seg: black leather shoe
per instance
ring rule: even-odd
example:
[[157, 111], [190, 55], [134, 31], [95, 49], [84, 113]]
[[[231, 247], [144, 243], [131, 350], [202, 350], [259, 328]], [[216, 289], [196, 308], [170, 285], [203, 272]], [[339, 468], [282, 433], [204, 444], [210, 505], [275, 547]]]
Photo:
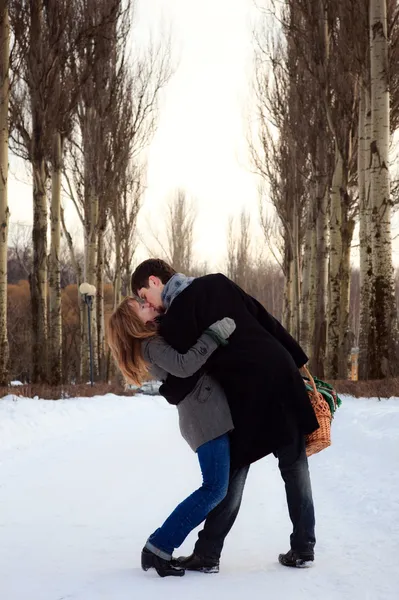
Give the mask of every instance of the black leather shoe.
[[214, 560], [208, 559], [199, 556], [194, 553], [187, 557], [181, 557], [174, 559], [174, 563], [182, 568], [186, 570], [195, 571], [205, 573], [219, 573], [219, 560]]
[[146, 571], [151, 568], [155, 569], [160, 577], [173, 576], [178, 576], [180, 577], [185, 575], [185, 570], [180, 566], [176, 565], [176, 561], [166, 560], [158, 556], [146, 548], [143, 548], [141, 556], [141, 565], [143, 570]]
[[306, 553], [299, 553], [290, 549], [286, 554], [280, 554], [278, 559], [280, 563], [284, 566], [291, 567], [302, 568], [310, 566], [309, 562], [310, 563], [314, 561], [314, 553], [310, 552]]

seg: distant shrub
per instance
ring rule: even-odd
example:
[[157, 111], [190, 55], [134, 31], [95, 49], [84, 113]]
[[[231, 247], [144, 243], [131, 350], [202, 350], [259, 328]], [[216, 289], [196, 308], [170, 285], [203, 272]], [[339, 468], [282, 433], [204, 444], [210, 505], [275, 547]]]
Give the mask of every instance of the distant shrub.
[[31, 384], [6, 387], [0, 387], [0, 399], [9, 394], [16, 396], [32, 398], [36, 397], [48, 400], [56, 400], [68, 398], [101, 396], [110, 393], [122, 396], [134, 396], [137, 391], [130, 389], [126, 389], [123, 385], [116, 383], [111, 384], [101, 383], [96, 383], [93, 387], [88, 384], [66, 385], [53, 387], [46, 385], [35, 385]]

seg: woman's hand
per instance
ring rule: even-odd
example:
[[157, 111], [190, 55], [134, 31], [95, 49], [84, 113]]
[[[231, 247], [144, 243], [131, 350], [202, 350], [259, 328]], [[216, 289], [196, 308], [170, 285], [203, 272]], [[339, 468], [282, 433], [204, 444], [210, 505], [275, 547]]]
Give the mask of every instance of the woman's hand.
[[226, 341], [236, 329], [235, 321], [232, 318], [226, 317], [212, 324], [209, 328], [212, 332], [216, 334], [217, 337], [224, 341]]

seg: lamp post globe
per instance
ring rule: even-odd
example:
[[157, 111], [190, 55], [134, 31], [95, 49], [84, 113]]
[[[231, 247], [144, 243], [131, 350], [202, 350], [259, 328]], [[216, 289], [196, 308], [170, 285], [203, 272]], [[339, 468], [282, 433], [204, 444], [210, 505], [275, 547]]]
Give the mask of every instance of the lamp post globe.
[[87, 282], [84, 282], [80, 285], [79, 290], [80, 294], [84, 296], [89, 294], [91, 287]]

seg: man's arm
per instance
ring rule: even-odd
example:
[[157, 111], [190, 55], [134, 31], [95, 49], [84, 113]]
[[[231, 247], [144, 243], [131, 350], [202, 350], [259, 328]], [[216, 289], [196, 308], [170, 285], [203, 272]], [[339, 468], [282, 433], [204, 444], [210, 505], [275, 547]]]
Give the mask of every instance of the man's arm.
[[[181, 353], [187, 352], [195, 343], [202, 333], [215, 322], [224, 318], [229, 314], [225, 302], [220, 302], [218, 296], [214, 296], [216, 281], [220, 280], [221, 285], [225, 288], [227, 279], [220, 275], [204, 276], [196, 280], [173, 301], [170, 308], [160, 321], [160, 334], [170, 345]], [[160, 389], [160, 393], [172, 404], [178, 404], [186, 395], [192, 391], [201, 375], [204, 371], [204, 367], [192, 376], [184, 379], [169, 375]], [[216, 292], [220, 291], [219, 284], [216, 284]], [[192, 285], [196, 287], [195, 294], [192, 294], [193, 289]]]
[[219, 275], [199, 277], [171, 303], [170, 307], [160, 320], [160, 335], [174, 348], [180, 352], [185, 353], [198, 339], [203, 332], [214, 323], [228, 316], [233, 317], [226, 306], [226, 302], [221, 300], [222, 295], [225, 299], [226, 277]]
[[275, 317], [270, 314], [256, 299], [249, 295], [239, 288], [243, 295], [248, 309], [257, 320], [261, 326], [278, 340], [290, 354], [295, 362], [296, 366], [299, 368], [303, 367], [308, 361], [308, 357], [307, 356], [299, 344], [288, 332]]

